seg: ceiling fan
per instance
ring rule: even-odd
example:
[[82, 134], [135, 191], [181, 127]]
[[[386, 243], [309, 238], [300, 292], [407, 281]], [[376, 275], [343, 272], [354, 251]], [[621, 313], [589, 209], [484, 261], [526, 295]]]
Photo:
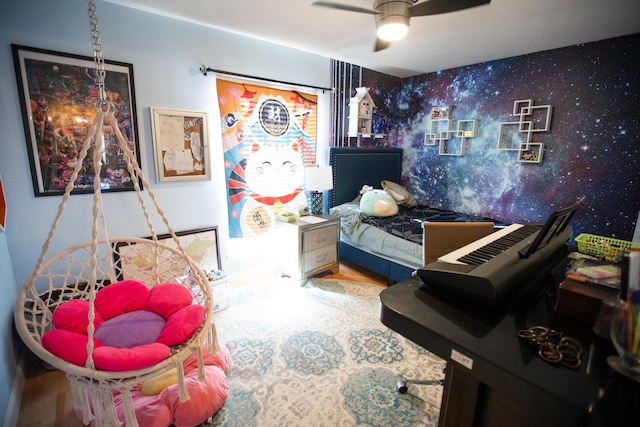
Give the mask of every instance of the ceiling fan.
[[470, 8], [490, 3], [491, 0], [428, 0], [418, 3], [418, 0], [375, 0], [371, 9], [327, 1], [314, 1], [311, 5], [374, 15], [377, 29], [377, 36], [374, 51], [378, 51], [387, 48], [392, 41], [401, 39], [406, 35], [411, 17], [426, 16], [447, 13]]

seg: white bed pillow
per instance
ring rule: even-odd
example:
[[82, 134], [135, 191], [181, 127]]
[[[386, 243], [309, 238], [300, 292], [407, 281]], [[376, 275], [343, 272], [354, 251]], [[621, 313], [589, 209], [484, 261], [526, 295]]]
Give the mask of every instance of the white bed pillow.
[[399, 206], [414, 207], [418, 205], [416, 200], [405, 188], [395, 182], [384, 180], [381, 183], [382, 188], [394, 199]]

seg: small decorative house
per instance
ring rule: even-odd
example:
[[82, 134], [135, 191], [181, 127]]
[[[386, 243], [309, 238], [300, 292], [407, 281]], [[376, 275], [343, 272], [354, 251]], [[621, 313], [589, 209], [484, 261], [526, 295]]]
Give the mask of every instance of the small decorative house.
[[368, 92], [369, 89], [365, 87], [356, 88], [356, 95], [350, 99], [349, 106], [349, 129], [348, 133], [350, 137], [355, 137], [361, 134], [371, 134], [372, 132], [373, 114], [376, 108], [376, 106]]

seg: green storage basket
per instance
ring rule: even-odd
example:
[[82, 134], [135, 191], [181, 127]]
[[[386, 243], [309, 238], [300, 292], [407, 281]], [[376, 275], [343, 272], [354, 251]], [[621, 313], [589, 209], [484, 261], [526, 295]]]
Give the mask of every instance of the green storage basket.
[[581, 253], [611, 260], [617, 258], [622, 253], [632, 248], [640, 248], [640, 244], [622, 240], [606, 237], [588, 234], [580, 234], [575, 239], [578, 245], [578, 251]]

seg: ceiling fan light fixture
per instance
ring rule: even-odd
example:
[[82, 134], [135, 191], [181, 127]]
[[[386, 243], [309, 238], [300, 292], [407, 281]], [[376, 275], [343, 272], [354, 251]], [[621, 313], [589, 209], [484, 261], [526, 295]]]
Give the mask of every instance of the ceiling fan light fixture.
[[377, 31], [377, 36], [382, 40], [388, 41], [392, 41], [399, 40], [405, 37], [408, 31], [408, 24], [397, 22], [392, 22], [380, 25], [379, 24]]
[[375, 0], [374, 7], [379, 13], [376, 17], [376, 25], [378, 38], [385, 41], [393, 41], [401, 39], [405, 37], [408, 31], [410, 16], [409, 9], [412, 4], [412, 0]]
[[492, 0], [427, 0], [423, 1], [417, 0], [374, 0], [371, 8], [367, 8], [326, 1], [314, 0], [311, 5], [374, 15], [377, 35], [374, 52], [385, 49], [394, 41], [404, 38], [408, 32], [410, 17], [417, 17], [443, 14], [476, 7], [490, 3]]

